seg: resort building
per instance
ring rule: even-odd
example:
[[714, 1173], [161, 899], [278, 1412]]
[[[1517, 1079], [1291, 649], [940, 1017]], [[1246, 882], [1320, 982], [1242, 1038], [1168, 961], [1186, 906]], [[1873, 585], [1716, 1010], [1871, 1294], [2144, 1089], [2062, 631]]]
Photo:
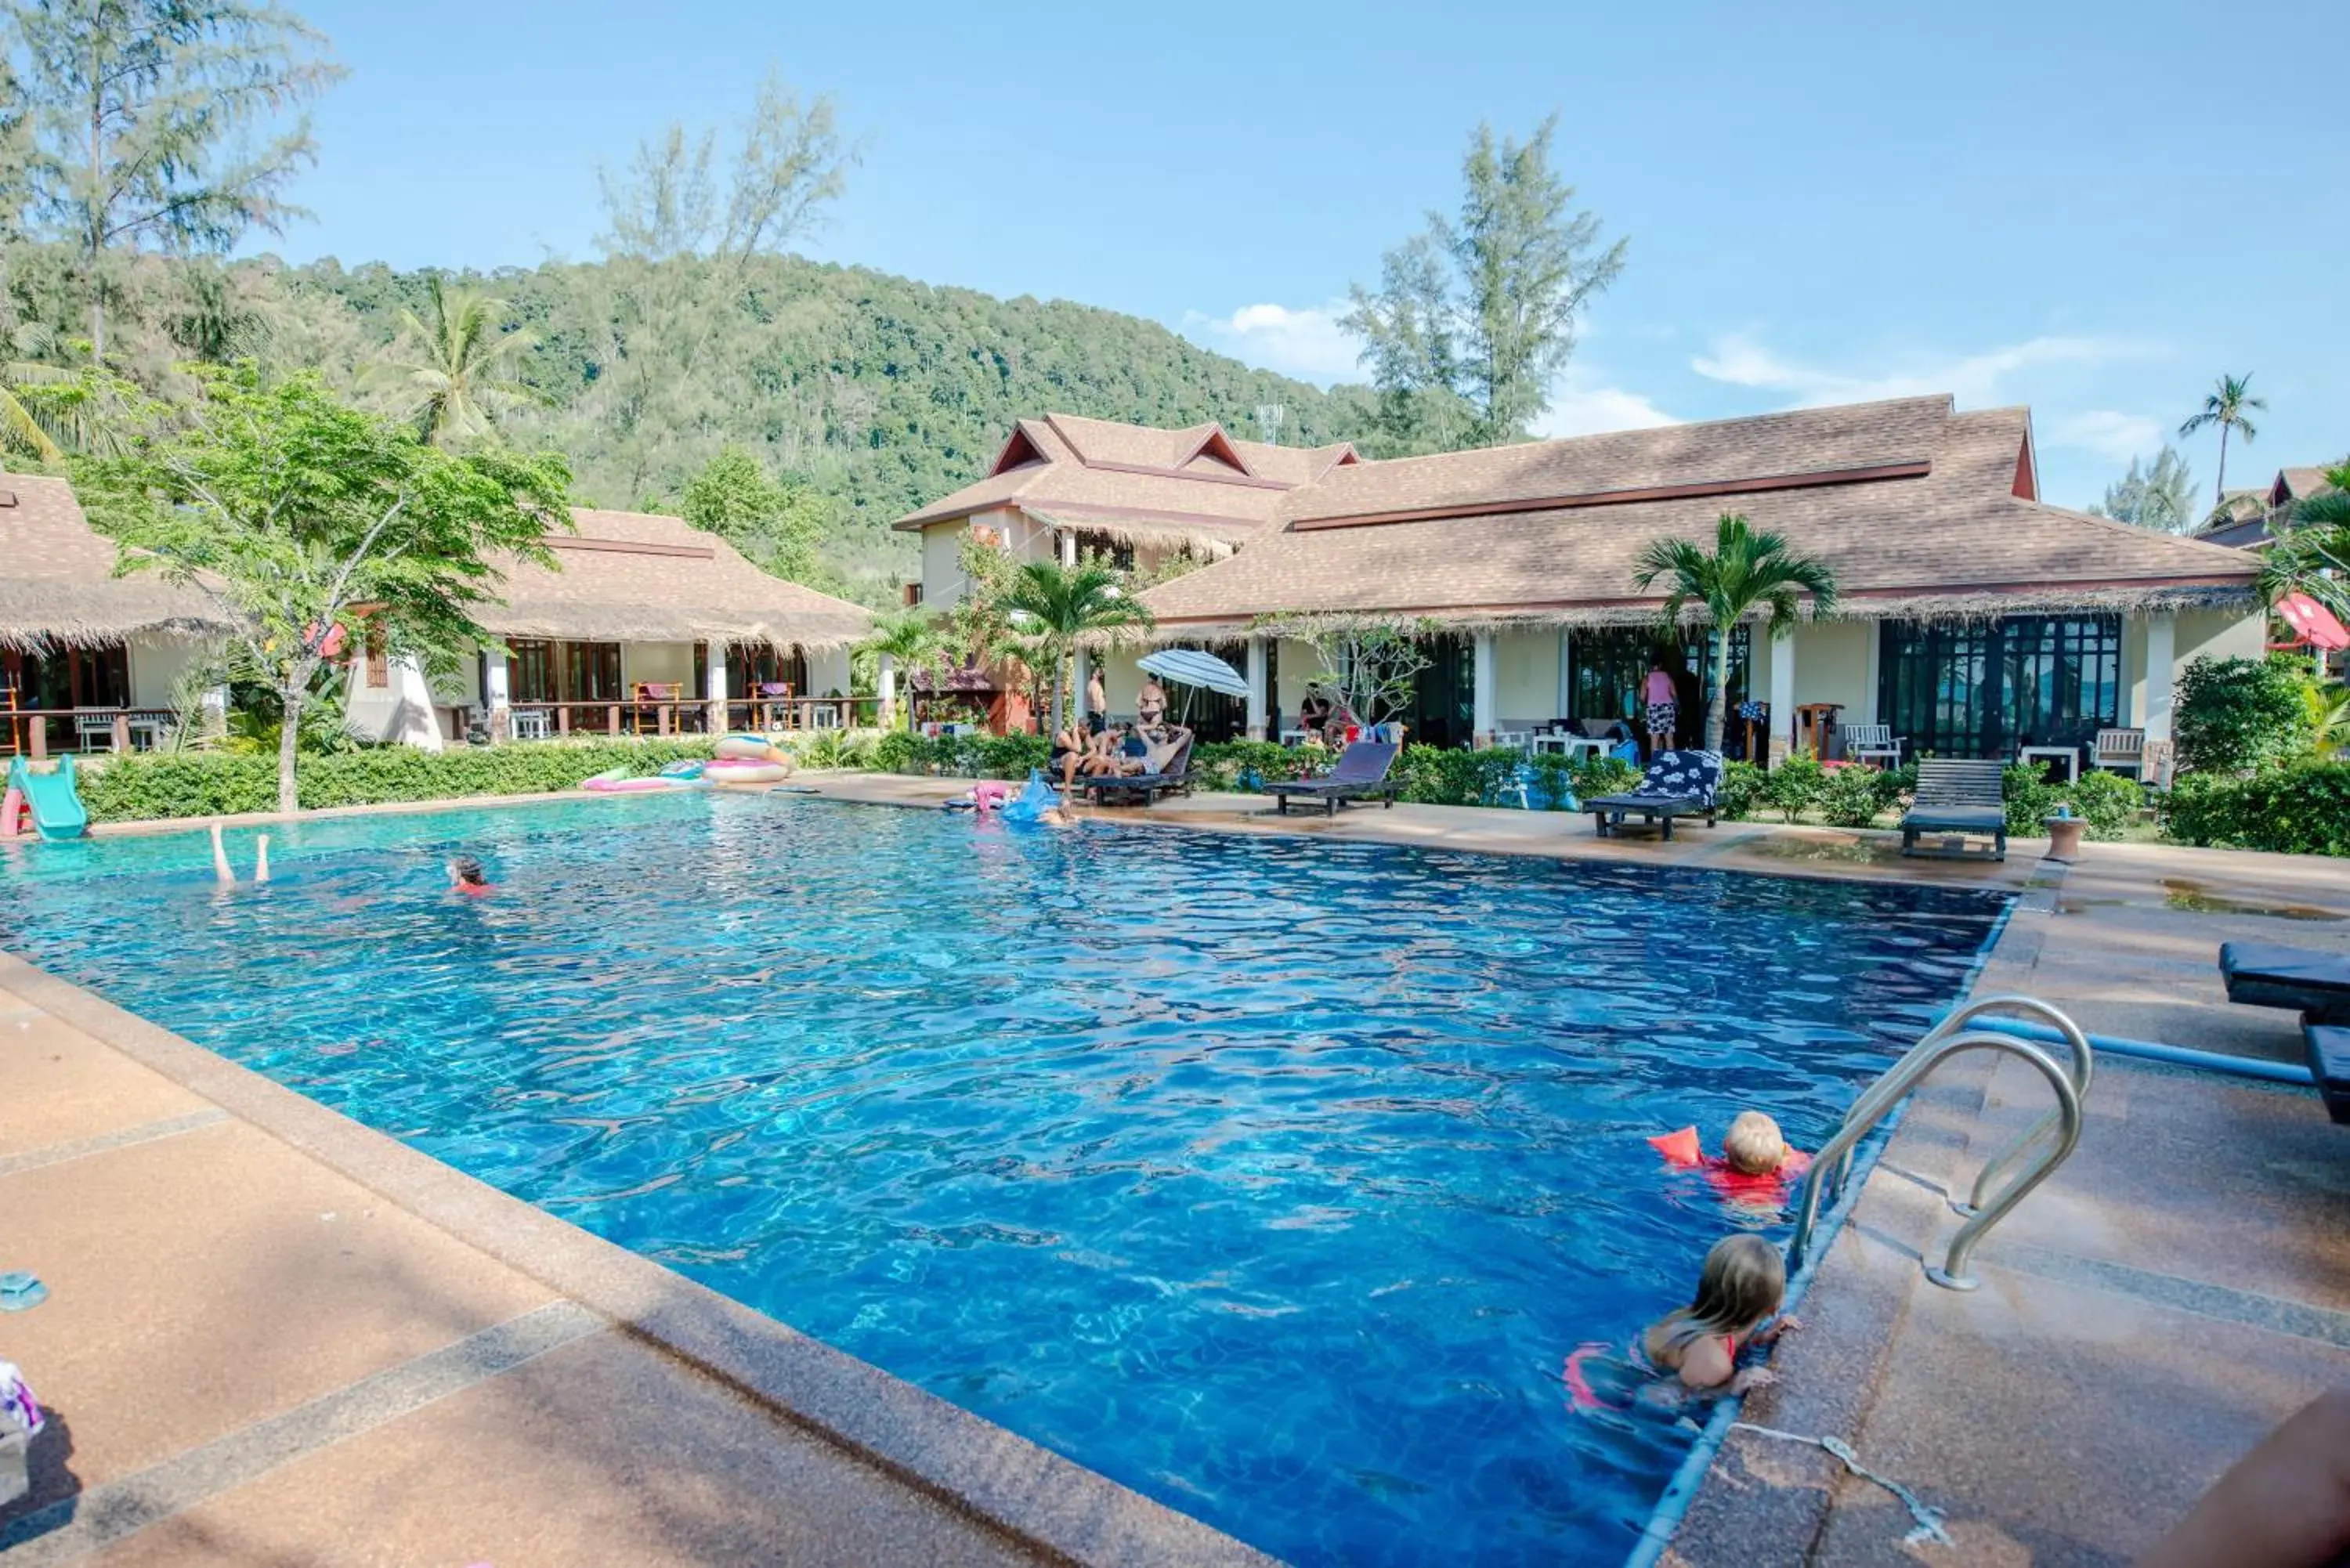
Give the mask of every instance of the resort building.
[[2266, 490], [2229, 491], [2193, 536], [2210, 543], [2239, 547], [2257, 547], [2267, 544], [2286, 522], [2298, 503], [2332, 492], [2324, 467], [2292, 466], [2280, 469]]
[[351, 722], [374, 737], [430, 745], [462, 734], [476, 717], [494, 734], [533, 740], [577, 732], [635, 733], [751, 726], [764, 728], [839, 727], [872, 718], [871, 704], [850, 700], [849, 649], [870, 633], [873, 616], [862, 607], [763, 573], [724, 540], [670, 515], [574, 508], [575, 531], [548, 537], [556, 566], [505, 561], [497, 602], [476, 609], [474, 619], [502, 639], [453, 677], [431, 681], [412, 665], [362, 649], [354, 657], [348, 707]]
[[[2241, 552], [2095, 517], [2042, 502], [2027, 409], [1958, 412], [1949, 397], [1929, 396], [1388, 461], [1366, 461], [1346, 446], [1300, 452], [1228, 440], [1220, 430], [1151, 431], [1056, 416], [1023, 421], [985, 478], [897, 524], [923, 535], [924, 601], [947, 602], [962, 590], [955, 565], [963, 530], [977, 526], [1023, 557], [1109, 545], [1148, 581], [1178, 546], [1210, 563], [1144, 589], [1159, 640], [1215, 650], [1245, 673], [1251, 691], [1207, 724], [1270, 738], [1289, 726], [1321, 659], [1285, 631], [1326, 617], [1405, 620], [1423, 628], [1430, 657], [1407, 718], [1416, 740], [1458, 745], [1552, 725], [1625, 719], [1658, 641], [1661, 591], [1635, 588], [1635, 557], [1651, 539], [1675, 535], [1710, 544], [1720, 514], [1737, 512], [1834, 570], [1843, 600], [1836, 614], [1773, 642], [1746, 626], [1732, 633], [1729, 704], [1766, 703], [1771, 749], [1783, 754], [1802, 723], [1826, 714], [1836, 727], [1883, 722], [1916, 754], [2008, 756], [2022, 746], [2079, 747], [2107, 727], [2168, 737], [2177, 673], [2196, 655], [2258, 655], [2264, 640], [2252, 561]], [[1692, 627], [1668, 658], [1683, 665], [1685, 741], [1702, 721], [1708, 634]], [[1109, 654], [1106, 687], [1112, 713], [1131, 712], [1138, 681], [1130, 654]]]
[[[457, 671], [436, 679], [360, 634], [347, 649], [346, 722], [362, 736], [436, 749], [475, 727], [525, 739], [580, 731], [639, 733], [745, 725], [785, 729], [870, 720], [872, 702], [850, 701], [848, 651], [872, 627], [866, 608], [761, 573], [723, 540], [670, 516], [577, 509], [574, 531], [549, 539], [556, 567], [507, 561], [498, 599], [475, 616], [504, 645], [483, 649]], [[0, 750], [47, 753], [148, 747], [180, 721], [189, 672], [206, 668], [234, 627], [205, 593], [147, 572], [116, 576], [117, 545], [92, 529], [64, 479], [0, 472]]]
[[117, 546], [90, 528], [68, 481], [37, 475], [0, 472], [0, 753], [48, 753], [151, 744], [174, 719], [184, 676], [206, 662], [207, 650], [232, 628], [205, 594], [150, 573], [116, 576]]

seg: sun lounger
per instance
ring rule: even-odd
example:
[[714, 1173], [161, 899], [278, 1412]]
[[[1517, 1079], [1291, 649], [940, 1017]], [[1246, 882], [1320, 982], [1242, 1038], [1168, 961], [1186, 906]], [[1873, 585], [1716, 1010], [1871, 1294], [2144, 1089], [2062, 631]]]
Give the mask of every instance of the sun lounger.
[[2006, 825], [2001, 763], [1995, 760], [1971, 761], [1927, 758], [1918, 763], [1918, 781], [1913, 805], [1902, 821], [1902, 853], [1906, 856], [1961, 858], [1970, 853], [1962, 847], [1920, 848], [1921, 835], [1944, 838], [1987, 837], [1993, 841], [1989, 858], [2004, 861]]
[[1638, 787], [1629, 793], [1588, 798], [1582, 806], [1595, 815], [1595, 836], [1602, 838], [1621, 831], [1627, 815], [1638, 814], [1648, 826], [1660, 826], [1663, 840], [1672, 839], [1674, 819], [1685, 815], [1701, 815], [1709, 828], [1717, 823], [1718, 794], [1723, 773], [1723, 760], [1720, 753], [1699, 750], [1667, 750], [1654, 755]]
[[2219, 965], [2229, 999], [2233, 1002], [2299, 1012], [2303, 1017], [2303, 1041], [2311, 1072], [2333, 1121], [2350, 1126], [2350, 956], [2267, 943], [2230, 941], [2220, 948]]
[[1388, 776], [1401, 748], [1393, 742], [1358, 741], [1348, 744], [1328, 774], [1315, 779], [1280, 782], [1264, 786], [1264, 792], [1276, 797], [1277, 815], [1285, 815], [1292, 797], [1302, 797], [1324, 803], [1326, 815], [1334, 815], [1339, 805], [1377, 797], [1390, 808], [1401, 784]]
[[2350, 1025], [2350, 956], [2263, 942], [2227, 942], [2220, 950], [2219, 965], [2230, 1001], [2241, 1004], [2277, 1008], [2308, 1013], [2323, 1023]]
[[1079, 790], [1097, 805], [1110, 804], [1113, 798], [1122, 803], [1148, 805], [1159, 795], [1190, 791], [1189, 768], [1191, 753], [1191, 737], [1187, 731], [1178, 743], [1173, 753], [1159, 771], [1135, 774], [1081, 776], [1076, 782]]

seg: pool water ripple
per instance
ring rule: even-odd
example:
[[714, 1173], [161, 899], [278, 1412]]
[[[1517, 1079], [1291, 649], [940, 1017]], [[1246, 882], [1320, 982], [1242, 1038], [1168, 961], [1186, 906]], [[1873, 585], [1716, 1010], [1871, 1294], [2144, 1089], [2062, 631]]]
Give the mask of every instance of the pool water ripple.
[[[276, 885], [218, 895], [194, 837], [1, 848], [0, 944], [466, 1170], [1281, 1555], [1307, 1563], [1618, 1558], [1690, 1439], [1670, 1418], [1577, 1418], [1561, 1400], [1559, 1360], [1581, 1340], [1621, 1340], [1685, 1295], [1699, 1255], [1733, 1220], [1702, 1181], [1660, 1172], [1645, 1136], [1758, 1105], [1815, 1143], [1863, 1081], [1956, 994], [2003, 906], [1998, 896], [1115, 827], [1024, 834], [960, 817], [785, 797], [684, 797], [301, 824], [277, 844]], [[437, 859], [461, 846], [490, 861], [501, 888], [478, 901], [445, 890]]]

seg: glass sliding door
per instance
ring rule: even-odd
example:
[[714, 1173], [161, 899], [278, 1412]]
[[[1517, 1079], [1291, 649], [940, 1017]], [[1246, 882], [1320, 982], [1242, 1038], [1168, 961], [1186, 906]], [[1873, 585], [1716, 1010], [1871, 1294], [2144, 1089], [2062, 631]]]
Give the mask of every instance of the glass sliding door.
[[[1572, 720], [1632, 720], [1637, 726], [1642, 710], [1638, 693], [1653, 659], [1663, 650], [1667, 670], [1674, 674], [1679, 709], [1679, 735], [1682, 744], [1700, 743], [1712, 682], [1716, 633], [1686, 629], [1677, 643], [1648, 626], [1571, 630], [1571, 683], [1566, 717]], [[1732, 629], [1725, 718], [1725, 739], [1735, 742], [1741, 732], [1733, 714], [1748, 693], [1752, 630], [1742, 624]]]
[[2120, 701], [2120, 624], [2118, 617], [2016, 617], [1983, 625], [1944, 627], [1887, 622], [1880, 629], [1879, 719], [1908, 741], [1908, 753], [1954, 757], [2008, 757], [2022, 745], [2079, 745], [2092, 741], [2097, 730], [2116, 724]]

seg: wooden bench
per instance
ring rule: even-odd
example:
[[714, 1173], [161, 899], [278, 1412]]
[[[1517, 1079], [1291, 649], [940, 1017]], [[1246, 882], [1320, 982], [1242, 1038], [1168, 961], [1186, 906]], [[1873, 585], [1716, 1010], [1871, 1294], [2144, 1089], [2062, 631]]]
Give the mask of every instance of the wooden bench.
[[2005, 856], [2006, 822], [2001, 763], [1996, 761], [1928, 759], [1918, 762], [1918, 782], [1913, 804], [1902, 820], [1902, 853], [1908, 857], [1958, 858], [1981, 853], [1962, 847], [1923, 848], [1918, 846], [1921, 836], [1929, 835], [1946, 838], [1989, 837], [1993, 843], [1988, 857], [2003, 862]]

